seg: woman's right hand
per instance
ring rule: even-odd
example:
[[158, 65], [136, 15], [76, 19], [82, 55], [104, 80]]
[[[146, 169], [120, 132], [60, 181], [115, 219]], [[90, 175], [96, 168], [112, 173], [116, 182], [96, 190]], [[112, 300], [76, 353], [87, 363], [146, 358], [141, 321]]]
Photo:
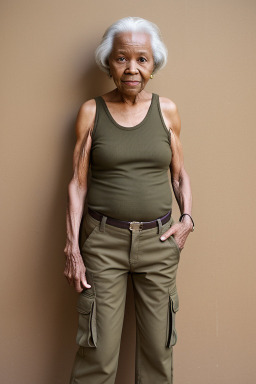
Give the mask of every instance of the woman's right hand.
[[68, 281], [70, 285], [74, 285], [75, 289], [78, 293], [82, 292], [84, 288], [92, 288], [87, 282], [85, 273], [86, 269], [81, 255], [80, 250], [78, 245], [72, 245], [68, 240], [65, 247], [64, 252], [66, 256], [66, 266], [65, 264], [64, 274]]

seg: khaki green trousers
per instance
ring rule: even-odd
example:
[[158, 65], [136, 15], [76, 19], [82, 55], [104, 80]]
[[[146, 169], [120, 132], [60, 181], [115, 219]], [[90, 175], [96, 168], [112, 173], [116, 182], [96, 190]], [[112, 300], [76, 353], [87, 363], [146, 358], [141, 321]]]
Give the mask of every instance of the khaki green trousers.
[[79, 323], [76, 341], [79, 346], [73, 367], [70, 384], [114, 384], [117, 370], [125, 307], [128, 274], [130, 274], [133, 286], [136, 318], [136, 345], [135, 384], [173, 384], [173, 348], [177, 339], [177, 334], [175, 328], [175, 315], [179, 306], [176, 285], [176, 276], [180, 255], [180, 251], [173, 237], [162, 242], [159, 236], [164, 232], [174, 223], [172, 217], [164, 226], [158, 219], [158, 226], [152, 229], [142, 230], [133, 230], [117, 228], [106, 223], [105, 215], [100, 222], [86, 213], [81, 224], [80, 239], [80, 247], [86, 268], [86, 276], [91, 288], [85, 289], [78, 297], [77, 309], [79, 313]]

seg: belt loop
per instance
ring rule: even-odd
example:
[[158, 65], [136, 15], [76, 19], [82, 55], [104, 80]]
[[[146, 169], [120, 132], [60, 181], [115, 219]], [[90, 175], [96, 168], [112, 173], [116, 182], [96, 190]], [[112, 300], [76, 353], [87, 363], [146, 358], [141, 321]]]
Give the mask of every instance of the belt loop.
[[107, 218], [107, 217], [103, 215], [100, 223], [100, 230], [101, 232], [105, 232], [105, 226]]
[[158, 226], [158, 234], [162, 234], [162, 223], [161, 219], [158, 218], [157, 220]]

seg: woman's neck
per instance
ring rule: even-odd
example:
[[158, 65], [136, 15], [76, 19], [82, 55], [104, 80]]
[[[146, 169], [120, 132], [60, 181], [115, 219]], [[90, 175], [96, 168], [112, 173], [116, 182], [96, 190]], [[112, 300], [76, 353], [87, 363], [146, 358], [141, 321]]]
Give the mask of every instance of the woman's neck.
[[116, 87], [116, 89], [115, 91], [117, 98], [121, 99], [119, 100], [125, 104], [132, 105], [136, 104], [141, 100], [145, 98], [145, 91], [142, 91], [137, 94], [133, 95], [129, 95], [121, 93], [120, 92]]

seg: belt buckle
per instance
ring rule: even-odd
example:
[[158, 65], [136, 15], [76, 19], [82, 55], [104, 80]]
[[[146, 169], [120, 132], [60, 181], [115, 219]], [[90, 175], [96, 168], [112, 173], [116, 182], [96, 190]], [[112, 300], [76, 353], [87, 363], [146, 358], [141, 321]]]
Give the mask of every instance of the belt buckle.
[[129, 228], [132, 232], [134, 230], [141, 231], [143, 228], [143, 223], [141, 223], [143, 222], [133, 221], [129, 223]]

